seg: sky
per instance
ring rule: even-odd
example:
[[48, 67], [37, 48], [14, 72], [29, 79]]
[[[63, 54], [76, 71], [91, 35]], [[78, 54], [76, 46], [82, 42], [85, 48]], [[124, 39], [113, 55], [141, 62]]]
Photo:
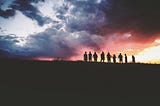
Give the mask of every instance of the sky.
[[118, 55], [120, 53], [128, 55], [129, 59], [131, 55], [135, 55], [137, 62], [160, 63], [160, 11], [159, 0], [57, 0], [1, 0], [0, 3], [0, 58], [12, 58], [35, 59], [44, 60], [58, 58], [62, 58], [68, 60], [83, 60], [83, 53], [86, 51], [96, 51], [99, 55], [103, 50], [107, 55], [108, 51], [109, 53]]

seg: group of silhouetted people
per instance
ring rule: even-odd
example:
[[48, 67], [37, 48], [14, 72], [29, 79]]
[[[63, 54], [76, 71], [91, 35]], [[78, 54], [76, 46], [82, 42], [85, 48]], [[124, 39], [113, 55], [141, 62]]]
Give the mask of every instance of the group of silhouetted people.
[[[113, 63], [117, 63], [116, 60], [117, 57], [119, 60], [119, 63], [123, 63], [123, 55], [120, 53], [118, 56], [118, 57], [114, 54], [113, 53], [113, 57], [109, 52], [106, 54], [107, 62], [110, 63], [111, 63], [111, 58], [113, 58]], [[88, 62], [92, 62], [92, 57], [94, 60], [94, 62], [97, 62], [98, 56], [96, 52], [95, 51], [93, 55], [90, 51], [87, 55], [87, 52], [85, 52], [84, 55], [84, 61], [86, 62], [90, 61]], [[100, 55], [100, 62], [105, 62], [105, 54], [102, 50], [102, 53]], [[125, 63], [128, 63], [128, 58], [126, 54], [124, 55]], [[132, 63], [135, 63], [135, 57], [136, 56], [132, 55]]]

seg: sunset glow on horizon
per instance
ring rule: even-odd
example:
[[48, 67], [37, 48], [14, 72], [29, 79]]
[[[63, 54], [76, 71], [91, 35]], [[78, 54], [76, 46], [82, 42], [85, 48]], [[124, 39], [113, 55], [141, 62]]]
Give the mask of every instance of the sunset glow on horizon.
[[134, 55], [136, 58], [136, 62], [145, 63], [153, 63], [160, 64], [160, 21], [159, 22], [160, 17], [159, 12], [160, 12], [160, 8], [156, 1], [152, 2], [147, 2], [144, 0], [135, 1], [121, 0], [57, 0], [1, 0], [0, 3], [0, 58], [16, 58], [49, 61], [60, 59], [72, 61], [83, 60], [83, 55], [85, 51], [97, 52], [99, 55], [103, 50], [106, 54], [109, 52], [118, 56], [118, 53], [127, 54], [129, 61], [132, 61], [130, 56]]
[[[131, 49], [122, 51], [104, 51], [105, 53], [105, 55], [109, 52], [112, 54], [110, 55], [116, 54], [117, 57], [118, 57], [119, 53], [122, 53], [123, 57], [125, 53], [126, 55], [127, 53], [128, 59], [129, 64], [131, 62], [132, 62], [131, 56], [134, 55], [136, 58], [136, 62], [139, 63], [157, 64], [160, 64], [160, 54], [159, 56], [160, 49], [160, 45], [155, 44], [157, 45], [149, 47], [148, 48], [144, 48], [144, 49], [139, 51], [135, 51]], [[67, 61], [83, 61], [83, 55], [86, 50], [88, 54], [89, 51], [91, 51], [93, 55], [94, 52], [97, 52], [98, 56], [98, 62], [100, 62], [100, 55], [102, 51], [101, 50], [97, 51], [96, 51], [92, 49], [83, 48], [79, 50], [79, 54], [76, 55], [78, 56], [74, 56], [72, 57], [67, 59], [59, 58], [60, 59], [56, 58], [35, 58], [35, 60], [46, 61], [62, 60]], [[160, 43], [156, 41], [158, 41], [159, 40], [155, 40], [156, 43]], [[117, 59], [117, 63], [119, 61], [118, 58]], [[105, 59], [105, 62], [107, 62], [107, 59]], [[104, 50], [106, 50], [105, 48]], [[113, 63], [113, 60], [112, 61]]]

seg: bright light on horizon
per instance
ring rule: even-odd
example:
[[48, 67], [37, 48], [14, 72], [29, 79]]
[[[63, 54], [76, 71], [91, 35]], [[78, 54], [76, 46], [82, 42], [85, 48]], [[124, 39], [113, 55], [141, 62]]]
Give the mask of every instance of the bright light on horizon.
[[160, 43], [160, 39], [156, 39], [155, 41], [156, 43]]
[[[160, 64], [160, 53], [159, 55], [160, 48], [160, 44], [159, 46], [155, 46], [147, 48], [140, 52], [136, 55], [135, 54], [136, 62], [137, 63], [147, 63], [156, 64]], [[74, 56], [67, 60], [70, 61], [81, 61], [79, 60], [83, 61], [83, 53], [85, 52], [82, 52], [80, 53], [76, 56]], [[47, 58], [43, 57], [45, 58], [39, 57], [41, 58], [35, 58], [35, 60], [46, 61], [50, 61], [57, 60], [57, 57], [56, 59], [54, 58]], [[128, 57], [128, 61], [129, 63], [132, 62], [132, 58], [131, 56], [133, 55], [129, 54], [127, 55]], [[98, 63], [100, 60], [100, 56], [101, 52], [98, 51], [97, 53], [98, 57]], [[105, 51], [105, 62], [107, 62], [106, 55], [107, 54]], [[117, 58], [116, 61], [119, 62], [118, 58], [118, 54], [116, 53]], [[124, 55], [122, 51], [123, 59], [124, 62]], [[89, 51], [92, 51], [90, 48]], [[111, 55], [113, 55], [112, 52]], [[111, 59], [112, 61], [114, 60], [112, 59]], [[92, 54], [94, 53], [93, 51]]]
[[158, 63], [159, 65], [160, 61], [160, 53], [159, 55], [160, 49], [160, 45], [152, 47], [150, 47], [145, 49], [141, 52], [136, 55], [136, 58], [138, 62], [151, 63]]

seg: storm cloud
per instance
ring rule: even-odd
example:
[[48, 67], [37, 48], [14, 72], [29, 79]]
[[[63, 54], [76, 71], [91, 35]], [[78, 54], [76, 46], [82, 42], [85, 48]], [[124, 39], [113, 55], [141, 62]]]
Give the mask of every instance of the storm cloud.
[[137, 33], [139, 33], [143, 36], [149, 37], [155, 34], [159, 33], [160, 25], [160, 9], [159, 4], [160, 4], [159, 0], [121, 0], [109, 0], [110, 8], [106, 10], [107, 9], [102, 9], [106, 15], [107, 19], [108, 19], [108, 23], [106, 27], [109, 30], [114, 32], [116, 30], [124, 32], [127, 31], [129, 32], [130, 31]]
[[[137, 41], [149, 40], [160, 33], [160, 21], [159, 23], [160, 15], [160, 9], [158, 0], [111, 0], [58, 0], [60, 1], [54, 0], [13, 0], [8, 4], [6, 9], [4, 9], [4, 5], [9, 1], [5, 1], [1, 2], [0, 15], [3, 19], [4, 18], [16, 17], [16, 11], [20, 12], [25, 16], [33, 21], [38, 23], [38, 27], [42, 28], [47, 25], [43, 31], [38, 31], [35, 33], [29, 34], [27, 37], [23, 38], [25, 41], [25, 45], [18, 47], [17, 43], [22, 41], [17, 37], [8, 39], [9, 33], [6, 38], [6, 36], [1, 35], [0, 45], [0, 50], [3, 51], [11, 52], [11, 54], [18, 54], [22, 56], [35, 57], [57, 57], [68, 58], [77, 55], [77, 49], [80, 49], [82, 47], [86, 47], [91, 48], [95, 50], [100, 50], [102, 45], [107, 44], [107, 42], [111, 42], [110, 39], [112, 39], [113, 44], [115, 36], [123, 36], [121, 37], [117, 37], [121, 39], [125, 37], [125, 38], [132, 37], [134, 38], [128, 40], [132, 42]], [[1, 25], [2, 30], [4, 30]]]

